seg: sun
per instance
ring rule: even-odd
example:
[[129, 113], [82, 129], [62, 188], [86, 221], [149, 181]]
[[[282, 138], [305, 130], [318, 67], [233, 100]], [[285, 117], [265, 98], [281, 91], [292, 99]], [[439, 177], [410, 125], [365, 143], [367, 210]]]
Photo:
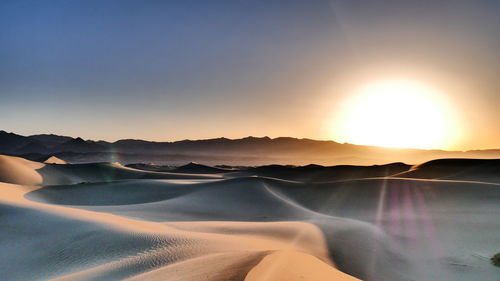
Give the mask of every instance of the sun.
[[418, 148], [422, 149], [445, 148], [453, 142], [457, 135], [458, 130], [451, 112], [441, 93], [432, 87], [416, 81], [391, 79], [371, 82], [359, 88], [345, 101], [339, 115], [335, 119], [334, 132], [336, 140], [356, 144], [401, 148]]

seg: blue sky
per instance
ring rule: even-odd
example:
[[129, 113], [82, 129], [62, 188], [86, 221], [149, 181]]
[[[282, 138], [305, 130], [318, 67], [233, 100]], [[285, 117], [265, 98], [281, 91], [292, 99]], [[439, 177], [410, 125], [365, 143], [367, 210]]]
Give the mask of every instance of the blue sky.
[[438, 85], [455, 104], [464, 121], [464, 129], [471, 135], [480, 136], [481, 141], [464, 139], [457, 147], [494, 147], [500, 134], [499, 97], [500, 20], [497, 15], [500, 5], [498, 1], [349, 1], [292, 0], [288, 1], [181, 1], [121, 0], [9, 1], [0, 1], [0, 120], [2, 129], [24, 134], [51, 133], [74, 135], [97, 139], [139, 138], [161, 140], [219, 137], [242, 137], [248, 135], [291, 136], [324, 139], [336, 138], [325, 126], [351, 86], [384, 77], [401, 76]]

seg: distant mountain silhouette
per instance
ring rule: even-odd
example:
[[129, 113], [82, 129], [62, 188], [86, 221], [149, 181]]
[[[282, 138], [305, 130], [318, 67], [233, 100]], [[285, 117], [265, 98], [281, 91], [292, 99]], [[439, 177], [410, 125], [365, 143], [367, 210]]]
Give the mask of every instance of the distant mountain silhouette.
[[64, 143], [69, 141], [73, 139], [72, 137], [55, 135], [53, 134], [41, 134], [37, 135], [33, 135], [28, 137], [30, 139], [38, 141], [42, 143], [48, 147], [53, 147]]
[[126, 139], [113, 142], [85, 140], [79, 137], [75, 138], [63, 136], [45, 134], [29, 136], [22, 136], [17, 134], [0, 131], [0, 154], [16, 155], [35, 160], [55, 156], [71, 163], [92, 162], [110, 162], [118, 161], [124, 164], [137, 163], [149, 163], [161, 165], [183, 165], [190, 162], [196, 162], [212, 165], [220, 164], [253, 166], [254, 165], [283, 164], [306, 165], [312, 163], [330, 166], [339, 164], [362, 165], [384, 164], [394, 162], [401, 162], [416, 164], [439, 158], [500, 158], [500, 149], [484, 150], [476, 150], [464, 152], [454, 151], [383, 148], [379, 147], [337, 143], [333, 141], [324, 141], [286, 137], [273, 138], [265, 137], [249, 137], [238, 139], [219, 138], [200, 140], [186, 140], [170, 142], [157, 142], [133, 139]]
[[32, 142], [29, 138], [19, 135], [13, 133], [9, 133], [2, 130], [1, 132], [0, 130], [0, 153], [16, 153], [18, 149]]
[[45, 153], [49, 151], [49, 150], [46, 146], [41, 143], [37, 141], [30, 141], [28, 142], [22, 146], [17, 148], [16, 151], [16, 153]]
[[53, 148], [53, 151], [60, 152], [100, 152], [105, 151], [107, 150], [106, 146], [101, 145], [96, 143], [92, 141], [86, 141], [79, 137], [77, 138], [68, 140], [68, 141], [61, 144]]

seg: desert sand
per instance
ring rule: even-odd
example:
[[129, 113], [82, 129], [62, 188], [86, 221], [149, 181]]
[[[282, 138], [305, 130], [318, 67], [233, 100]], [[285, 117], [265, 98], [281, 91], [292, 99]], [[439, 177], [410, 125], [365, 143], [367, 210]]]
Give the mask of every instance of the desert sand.
[[206, 280], [211, 281], [234, 280], [257, 281], [414, 280], [484, 280], [499, 281], [500, 269], [490, 264], [489, 257], [500, 250], [500, 190], [498, 160], [487, 162], [465, 162], [458, 159], [442, 160], [411, 166], [401, 164], [367, 167], [324, 167], [316, 166], [294, 168], [273, 166], [242, 170], [224, 169], [194, 164], [167, 171], [128, 168], [116, 163], [69, 164], [54, 158], [42, 163], [9, 156], [0, 156], [0, 280]]
[[52, 156], [48, 158], [42, 163], [49, 164], [68, 164], [70, 163], [66, 161], [59, 158], [55, 156]]

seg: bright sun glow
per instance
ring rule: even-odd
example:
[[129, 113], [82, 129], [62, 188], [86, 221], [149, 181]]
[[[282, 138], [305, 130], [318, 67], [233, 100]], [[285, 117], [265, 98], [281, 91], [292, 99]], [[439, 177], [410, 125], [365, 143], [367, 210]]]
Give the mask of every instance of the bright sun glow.
[[454, 119], [440, 93], [431, 87], [417, 82], [404, 80], [384, 80], [367, 84], [356, 91], [344, 105], [340, 118], [336, 118], [335, 135], [343, 141], [348, 143], [403, 148], [447, 148], [457, 135], [457, 127]]

